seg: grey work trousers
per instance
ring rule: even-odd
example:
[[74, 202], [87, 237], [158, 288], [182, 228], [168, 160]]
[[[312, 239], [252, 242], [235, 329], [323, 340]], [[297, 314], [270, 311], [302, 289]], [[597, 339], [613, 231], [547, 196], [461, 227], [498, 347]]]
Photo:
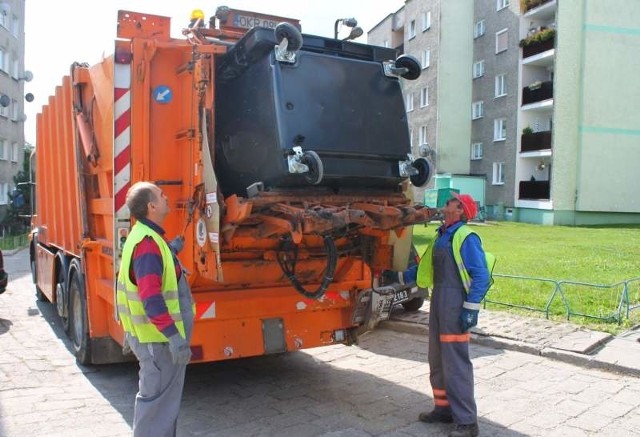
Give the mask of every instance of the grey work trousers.
[[450, 244], [444, 248], [434, 248], [433, 256], [434, 274], [434, 288], [431, 301], [429, 320], [429, 343], [428, 358], [430, 369], [430, 381], [432, 386], [436, 407], [450, 410], [456, 424], [472, 424], [477, 422], [477, 409], [474, 396], [474, 384], [473, 367], [469, 353], [469, 334], [462, 331], [459, 318], [466, 296], [459, 272], [453, 257]]
[[[133, 437], [176, 437], [177, 422], [184, 384], [186, 364], [174, 364], [168, 343], [140, 343], [135, 337], [127, 336], [127, 340], [133, 352], [139, 360], [139, 390], [136, 396], [133, 424]], [[183, 273], [178, 286], [180, 305], [187, 341], [190, 341], [194, 317], [192, 307], [192, 300], [189, 288]]]

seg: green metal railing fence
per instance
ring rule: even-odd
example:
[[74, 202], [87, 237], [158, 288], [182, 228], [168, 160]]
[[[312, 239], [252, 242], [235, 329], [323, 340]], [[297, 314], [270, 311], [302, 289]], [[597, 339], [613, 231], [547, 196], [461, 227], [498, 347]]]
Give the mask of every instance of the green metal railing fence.
[[[564, 280], [556, 280], [545, 278], [500, 274], [493, 274], [495, 282], [484, 301], [485, 309], [488, 303], [544, 313], [547, 319], [553, 314], [564, 314], [569, 321], [572, 316], [588, 318], [609, 322], [615, 321], [620, 325], [625, 318], [629, 319], [632, 311], [640, 310], [640, 278], [634, 278], [608, 285]], [[521, 290], [514, 302], [513, 293], [501, 293], [501, 287], [507, 287], [511, 290]], [[524, 286], [525, 280], [538, 284], [533, 286]], [[506, 300], [507, 296], [511, 297], [510, 301]]]

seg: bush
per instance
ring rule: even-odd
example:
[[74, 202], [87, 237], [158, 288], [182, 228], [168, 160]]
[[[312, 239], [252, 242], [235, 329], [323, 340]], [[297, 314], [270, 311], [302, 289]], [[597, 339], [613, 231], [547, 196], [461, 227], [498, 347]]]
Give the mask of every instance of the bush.
[[524, 6], [524, 11], [527, 11], [533, 8], [549, 1], [550, 0], [523, 0], [522, 3]]
[[522, 133], [524, 136], [533, 134], [533, 131], [531, 127], [527, 126], [528, 127], [523, 128]]

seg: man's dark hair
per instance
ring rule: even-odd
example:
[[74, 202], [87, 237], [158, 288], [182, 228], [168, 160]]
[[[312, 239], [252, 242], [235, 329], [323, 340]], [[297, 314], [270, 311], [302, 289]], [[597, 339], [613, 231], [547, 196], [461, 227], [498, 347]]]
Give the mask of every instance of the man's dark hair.
[[142, 218], [146, 218], [148, 213], [148, 202], [158, 201], [152, 190], [154, 186], [151, 182], [137, 182], [128, 190], [126, 198], [126, 203], [132, 215], [138, 220]]

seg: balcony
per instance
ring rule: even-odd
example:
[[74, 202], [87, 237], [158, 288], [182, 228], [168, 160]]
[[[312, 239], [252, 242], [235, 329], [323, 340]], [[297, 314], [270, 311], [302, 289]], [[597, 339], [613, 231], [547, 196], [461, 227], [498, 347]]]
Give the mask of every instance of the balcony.
[[550, 200], [550, 181], [519, 181], [519, 200]]
[[523, 13], [525, 13], [537, 7], [553, 1], [554, 0], [521, 0], [522, 7], [523, 9]]
[[523, 47], [523, 59], [527, 58], [546, 51], [554, 49], [555, 43], [555, 37], [542, 41], [532, 43]]
[[546, 51], [554, 49], [556, 30], [545, 26], [530, 29], [529, 33], [524, 39], [520, 40], [519, 45], [523, 50], [523, 59], [527, 58]]
[[544, 131], [527, 134], [521, 134], [521, 147], [520, 152], [531, 152], [543, 150], [550, 150], [552, 142], [552, 135], [551, 131]]
[[553, 81], [546, 81], [544, 82], [537, 82], [533, 83], [526, 87], [522, 88], [522, 106], [529, 104], [538, 102], [550, 99], [553, 99]]

